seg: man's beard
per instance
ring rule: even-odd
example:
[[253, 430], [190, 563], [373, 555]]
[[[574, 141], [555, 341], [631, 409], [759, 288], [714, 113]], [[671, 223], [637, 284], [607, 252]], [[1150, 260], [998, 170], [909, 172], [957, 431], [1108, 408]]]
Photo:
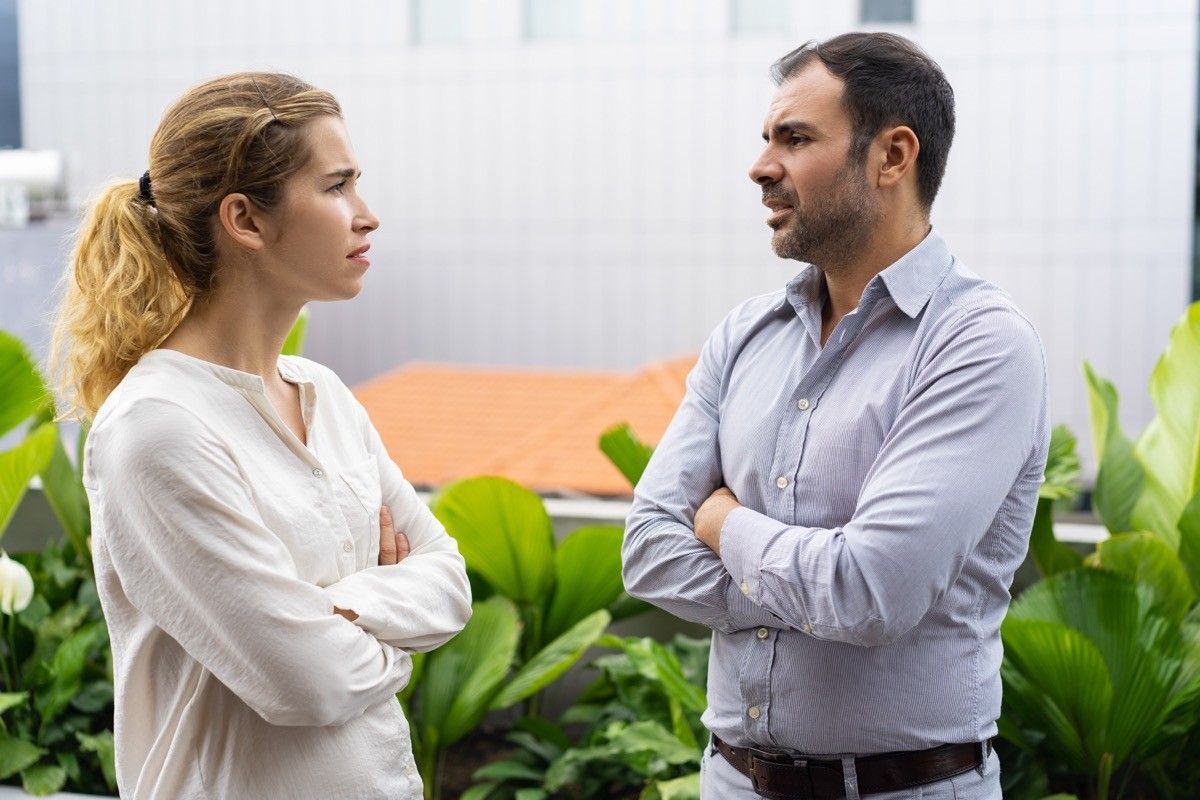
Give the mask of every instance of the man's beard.
[[798, 205], [799, 197], [788, 198], [764, 192], [767, 197], [775, 197], [792, 204], [792, 213], [776, 231], [771, 243], [778, 257], [812, 263], [823, 270], [844, 268], [862, 253], [881, 217], [881, 211], [869, 188], [859, 159], [850, 154], [833, 178], [833, 190], [828, 198], [816, 198], [803, 209]]

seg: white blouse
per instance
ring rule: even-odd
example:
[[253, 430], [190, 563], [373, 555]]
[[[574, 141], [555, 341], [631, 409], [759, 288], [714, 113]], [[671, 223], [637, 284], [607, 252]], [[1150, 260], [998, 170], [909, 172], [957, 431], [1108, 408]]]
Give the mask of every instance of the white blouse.
[[[84, 481], [91, 505], [92, 541], [99, 594], [114, 650], [116, 772], [122, 797], [128, 799], [421, 798], [422, 789], [412, 756], [408, 726], [395, 696], [411, 673], [411, 652], [433, 649], [460, 631], [470, 616], [470, 589], [457, 545], [418, 497], [388, 454], [363, 408], [332, 371], [301, 357], [280, 357], [279, 373], [299, 388], [308, 445], [302, 444], [272, 407], [259, 377], [161, 348], [145, 354], [100, 408], [86, 442]], [[379, 567], [379, 508], [384, 502], [411, 543], [411, 554], [397, 565]], [[355, 623], [333, 613], [335, 606], [358, 613]]]

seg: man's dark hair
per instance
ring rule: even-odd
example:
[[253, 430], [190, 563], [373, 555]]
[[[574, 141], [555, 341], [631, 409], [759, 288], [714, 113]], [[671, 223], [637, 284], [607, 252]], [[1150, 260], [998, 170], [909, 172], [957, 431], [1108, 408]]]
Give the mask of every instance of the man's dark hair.
[[953, 90], [941, 69], [919, 46], [905, 38], [891, 33], [856, 33], [844, 34], [824, 42], [811, 41], [782, 57], [771, 67], [771, 76], [779, 86], [817, 59], [835, 76], [844, 82], [842, 101], [853, 127], [851, 156], [861, 160], [873, 138], [887, 126], [906, 125], [914, 131], [920, 145], [916, 167], [919, 197], [926, 209], [931, 208], [944, 175], [955, 127], [954, 97]]

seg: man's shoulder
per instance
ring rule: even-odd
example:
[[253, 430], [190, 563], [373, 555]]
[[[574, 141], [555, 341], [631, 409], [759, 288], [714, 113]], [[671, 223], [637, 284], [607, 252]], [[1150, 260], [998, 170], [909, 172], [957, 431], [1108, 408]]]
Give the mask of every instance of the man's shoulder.
[[1036, 329], [1029, 317], [1023, 312], [1009, 293], [999, 286], [973, 272], [956, 258], [946, 276], [931, 298], [927, 313], [935, 329], [954, 330], [966, 325], [1005, 328], [1016, 325], [1036, 335]]

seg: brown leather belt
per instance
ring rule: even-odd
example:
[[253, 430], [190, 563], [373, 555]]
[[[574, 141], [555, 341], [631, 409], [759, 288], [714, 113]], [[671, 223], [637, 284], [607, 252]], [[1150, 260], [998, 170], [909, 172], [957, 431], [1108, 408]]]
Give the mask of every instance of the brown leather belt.
[[[750, 779], [756, 794], [775, 800], [838, 800], [846, 796], [841, 759], [818, 759], [801, 757], [777, 751], [734, 747], [713, 735], [714, 746], [732, 766]], [[858, 790], [861, 795], [895, 791], [946, 779], [979, 767], [992, 750], [989, 740], [982, 743], [948, 744], [920, 751], [897, 752], [857, 757], [855, 763]]]

